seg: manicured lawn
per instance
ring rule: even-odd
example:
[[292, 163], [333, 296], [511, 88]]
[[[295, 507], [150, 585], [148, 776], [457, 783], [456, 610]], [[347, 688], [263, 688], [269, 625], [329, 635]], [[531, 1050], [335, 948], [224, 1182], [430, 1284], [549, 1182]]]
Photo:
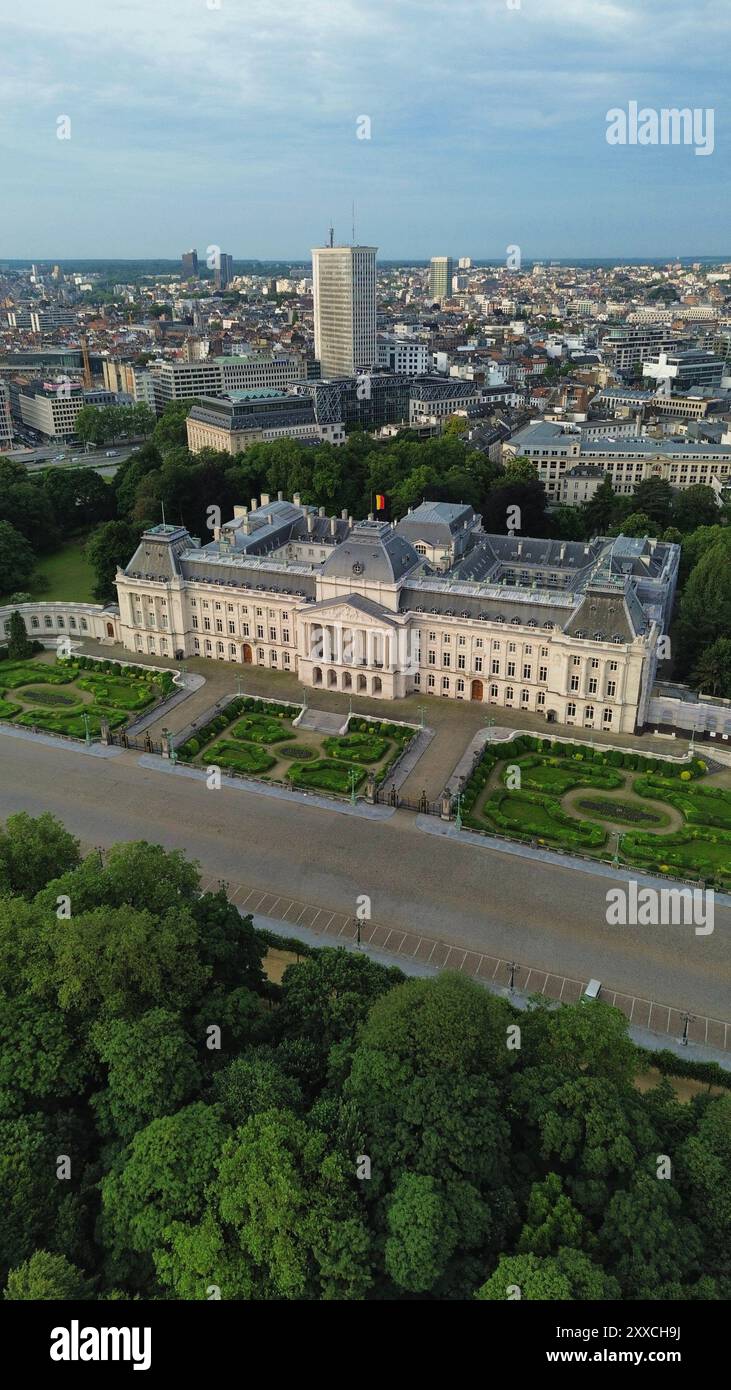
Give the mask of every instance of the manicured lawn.
[[581, 764], [565, 759], [552, 758], [548, 760], [536, 756], [518, 759], [516, 765], [521, 769], [521, 785], [526, 788], [561, 795], [574, 788], [583, 786], [600, 788], [606, 790], [620, 788], [623, 783], [622, 775], [607, 767], [595, 767], [590, 764]]
[[346, 760], [358, 763], [370, 764], [380, 761], [389, 748], [389, 741], [383, 737], [360, 733], [349, 733], [343, 736], [325, 738], [323, 746], [326, 753], [329, 757]]
[[[270, 781], [346, 795], [351, 791], [351, 770], [355, 775], [355, 787], [361, 786], [367, 776], [364, 764], [374, 772], [377, 784], [381, 783], [391, 765], [414, 734], [413, 728], [351, 718], [346, 735], [328, 736], [313, 730], [294, 727], [294, 721], [300, 713], [300, 708], [241, 696], [220, 710], [176, 751], [183, 761], [193, 761], [202, 766], [218, 764], [245, 775], [266, 775]], [[264, 755], [259, 761], [252, 755], [258, 751]]]
[[293, 764], [290, 774], [290, 780], [294, 786], [335, 792], [344, 794], [350, 791], [353, 780], [350, 774], [355, 773], [354, 782], [356, 788], [365, 780], [366, 774], [364, 768], [357, 768], [340, 761], [328, 759], [320, 759], [310, 764]]
[[91, 735], [100, 733], [102, 719], [106, 718], [112, 729], [126, 724], [131, 714], [153, 705], [172, 689], [172, 678], [167, 672], [159, 674], [136, 668], [124, 669], [111, 663], [107, 671], [102, 663], [93, 664], [88, 657], [54, 662], [38, 659], [28, 661], [0, 663], [0, 695], [13, 691], [13, 701], [0, 699], [0, 718], [11, 719], [22, 725], [83, 738], [86, 733], [85, 714]]
[[254, 713], [245, 715], [231, 729], [232, 737], [249, 742], [267, 744], [285, 740], [291, 735], [292, 731], [290, 723], [268, 715]]
[[624, 859], [667, 872], [675, 872], [681, 877], [700, 877], [720, 880], [725, 887], [731, 884], [731, 833], [702, 827], [690, 827], [686, 830], [672, 835], [653, 837], [636, 834], [626, 834], [621, 845]]
[[571, 846], [599, 846], [605, 842], [606, 834], [600, 826], [571, 816], [563, 812], [555, 799], [535, 793], [520, 791], [500, 791], [495, 792], [484, 802], [483, 813], [486, 822], [490, 822], [501, 831], [515, 831], [519, 834]]
[[94, 571], [83, 555], [84, 539], [73, 539], [57, 551], [39, 558], [37, 570], [31, 579], [27, 590], [34, 598], [73, 602], [99, 602], [92, 593], [96, 577]]
[[[622, 834], [618, 851], [624, 863], [650, 867], [678, 877], [699, 877], [726, 886], [731, 882], [731, 790], [714, 782], [701, 758], [683, 768], [632, 752], [588, 750], [568, 754], [564, 745], [523, 734], [506, 743], [489, 745], [463, 790], [463, 821], [473, 829], [531, 838], [569, 850], [577, 846], [590, 853], [607, 855], [607, 832], [602, 821], [636, 827]], [[572, 788], [585, 786], [602, 790], [621, 788], [643, 798], [645, 804], [588, 794], [579, 800], [559, 801]], [[517, 765], [521, 774], [520, 788], [488, 790], [489, 779], [507, 782], [507, 768]], [[661, 832], [673, 822], [662, 803], [685, 816], [686, 829]], [[652, 826], [661, 833], [643, 833], [642, 826]]]
[[203, 760], [207, 765], [219, 765], [242, 774], [262, 775], [275, 766], [276, 759], [259, 746], [241, 741], [220, 740], [211, 745], [206, 751]]

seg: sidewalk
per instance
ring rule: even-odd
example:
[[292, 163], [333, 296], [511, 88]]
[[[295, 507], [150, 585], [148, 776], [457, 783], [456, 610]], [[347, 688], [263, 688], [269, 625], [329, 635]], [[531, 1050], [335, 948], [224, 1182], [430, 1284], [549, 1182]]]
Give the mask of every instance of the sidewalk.
[[[294, 937], [316, 947], [330, 945], [349, 950], [361, 950], [384, 965], [397, 966], [408, 975], [433, 976], [445, 969], [457, 970], [525, 1010], [531, 997], [539, 994], [557, 1003], [577, 1003], [588, 983], [466, 949], [412, 932], [388, 929], [387, 925], [368, 921], [361, 923], [359, 946], [358, 929], [353, 916], [240, 884], [228, 884], [228, 897], [242, 915], [252, 915], [255, 926], [266, 928], [285, 938]], [[716, 1061], [726, 1070], [731, 1070], [731, 1022], [698, 1016], [688, 1022], [688, 1045], [682, 1044], [683, 1016], [680, 1011], [658, 1002], [621, 995], [605, 984], [600, 998], [623, 1011], [629, 1020], [629, 1035], [642, 1046], [653, 1050], [667, 1049], [690, 1059]], [[221, 880], [206, 875], [204, 868], [201, 874], [202, 891], [215, 891]], [[512, 969], [514, 989], [509, 989]]]

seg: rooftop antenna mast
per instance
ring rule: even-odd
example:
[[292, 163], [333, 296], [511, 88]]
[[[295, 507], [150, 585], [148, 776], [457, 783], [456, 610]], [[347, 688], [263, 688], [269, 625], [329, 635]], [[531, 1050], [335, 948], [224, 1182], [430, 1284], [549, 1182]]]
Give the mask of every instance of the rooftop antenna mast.
[[355, 204], [353, 201], [352, 206], [352, 243], [353, 247], [356, 243], [355, 228]]
[[166, 525], [165, 520], [164, 503], [161, 499], [162, 522], [164, 527]]
[[333, 248], [334, 242], [334, 229], [331, 223], [329, 231], [329, 244], [330, 248]]

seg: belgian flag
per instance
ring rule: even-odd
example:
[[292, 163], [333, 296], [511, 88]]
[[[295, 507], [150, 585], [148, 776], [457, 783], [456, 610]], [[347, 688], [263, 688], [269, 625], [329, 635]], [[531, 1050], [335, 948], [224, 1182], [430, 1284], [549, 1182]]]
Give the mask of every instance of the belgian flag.
[[384, 512], [386, 509], [386, 496], [380, 493], [375, 495], [375, 506], [377, 512]]

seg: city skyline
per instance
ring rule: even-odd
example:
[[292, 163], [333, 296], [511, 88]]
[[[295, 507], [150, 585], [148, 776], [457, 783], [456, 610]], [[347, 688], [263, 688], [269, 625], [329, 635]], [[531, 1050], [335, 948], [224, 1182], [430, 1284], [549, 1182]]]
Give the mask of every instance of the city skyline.
[[[644, 6], [571, 0], [459, 0], [400, 7], [313, 4], [305, 11], [285, 0], [275, 22], [260, 0], [192, 0], [183, 7], [161, 2], [151, 10], [132, 0], [99, 21], [86, 0], [70, 0], [60, 16], [48, 0], [38, 0], [31, 12], [7, 19], [5, 52], [0, 61], [7, 106], [0, 151], [5, 176], [6, 236], [0, 249], [10, 258], [148, 258], [163, 250], [173, 259], [184, 246], [217, 244], [254, 259], [289, 260], [323, 241], [331, 218], [342, 241], [356, 204], [357, 240], [379, 245], [381, 260], [449, 254], [500, 259], [509, 245], [520, 245], [524, 259], [722, 256], [727, 252], [729, 158], [722, 55], [731, 30], [731, 16], [706, 0], [689, 9], [678, 0], [648, 0]], [[712, 158], [682, 144], [615, 146], [607, 142], [607, 114], [636, 103], [654, 110], [681, 109], [715, 113]], [[444, 61], [443, 21], [454, 38], [450, 62]], [[35, 196], [27, 198], [27, 169], [35, 169]], [[65, 119], [69, 138], [57, 137]]]

